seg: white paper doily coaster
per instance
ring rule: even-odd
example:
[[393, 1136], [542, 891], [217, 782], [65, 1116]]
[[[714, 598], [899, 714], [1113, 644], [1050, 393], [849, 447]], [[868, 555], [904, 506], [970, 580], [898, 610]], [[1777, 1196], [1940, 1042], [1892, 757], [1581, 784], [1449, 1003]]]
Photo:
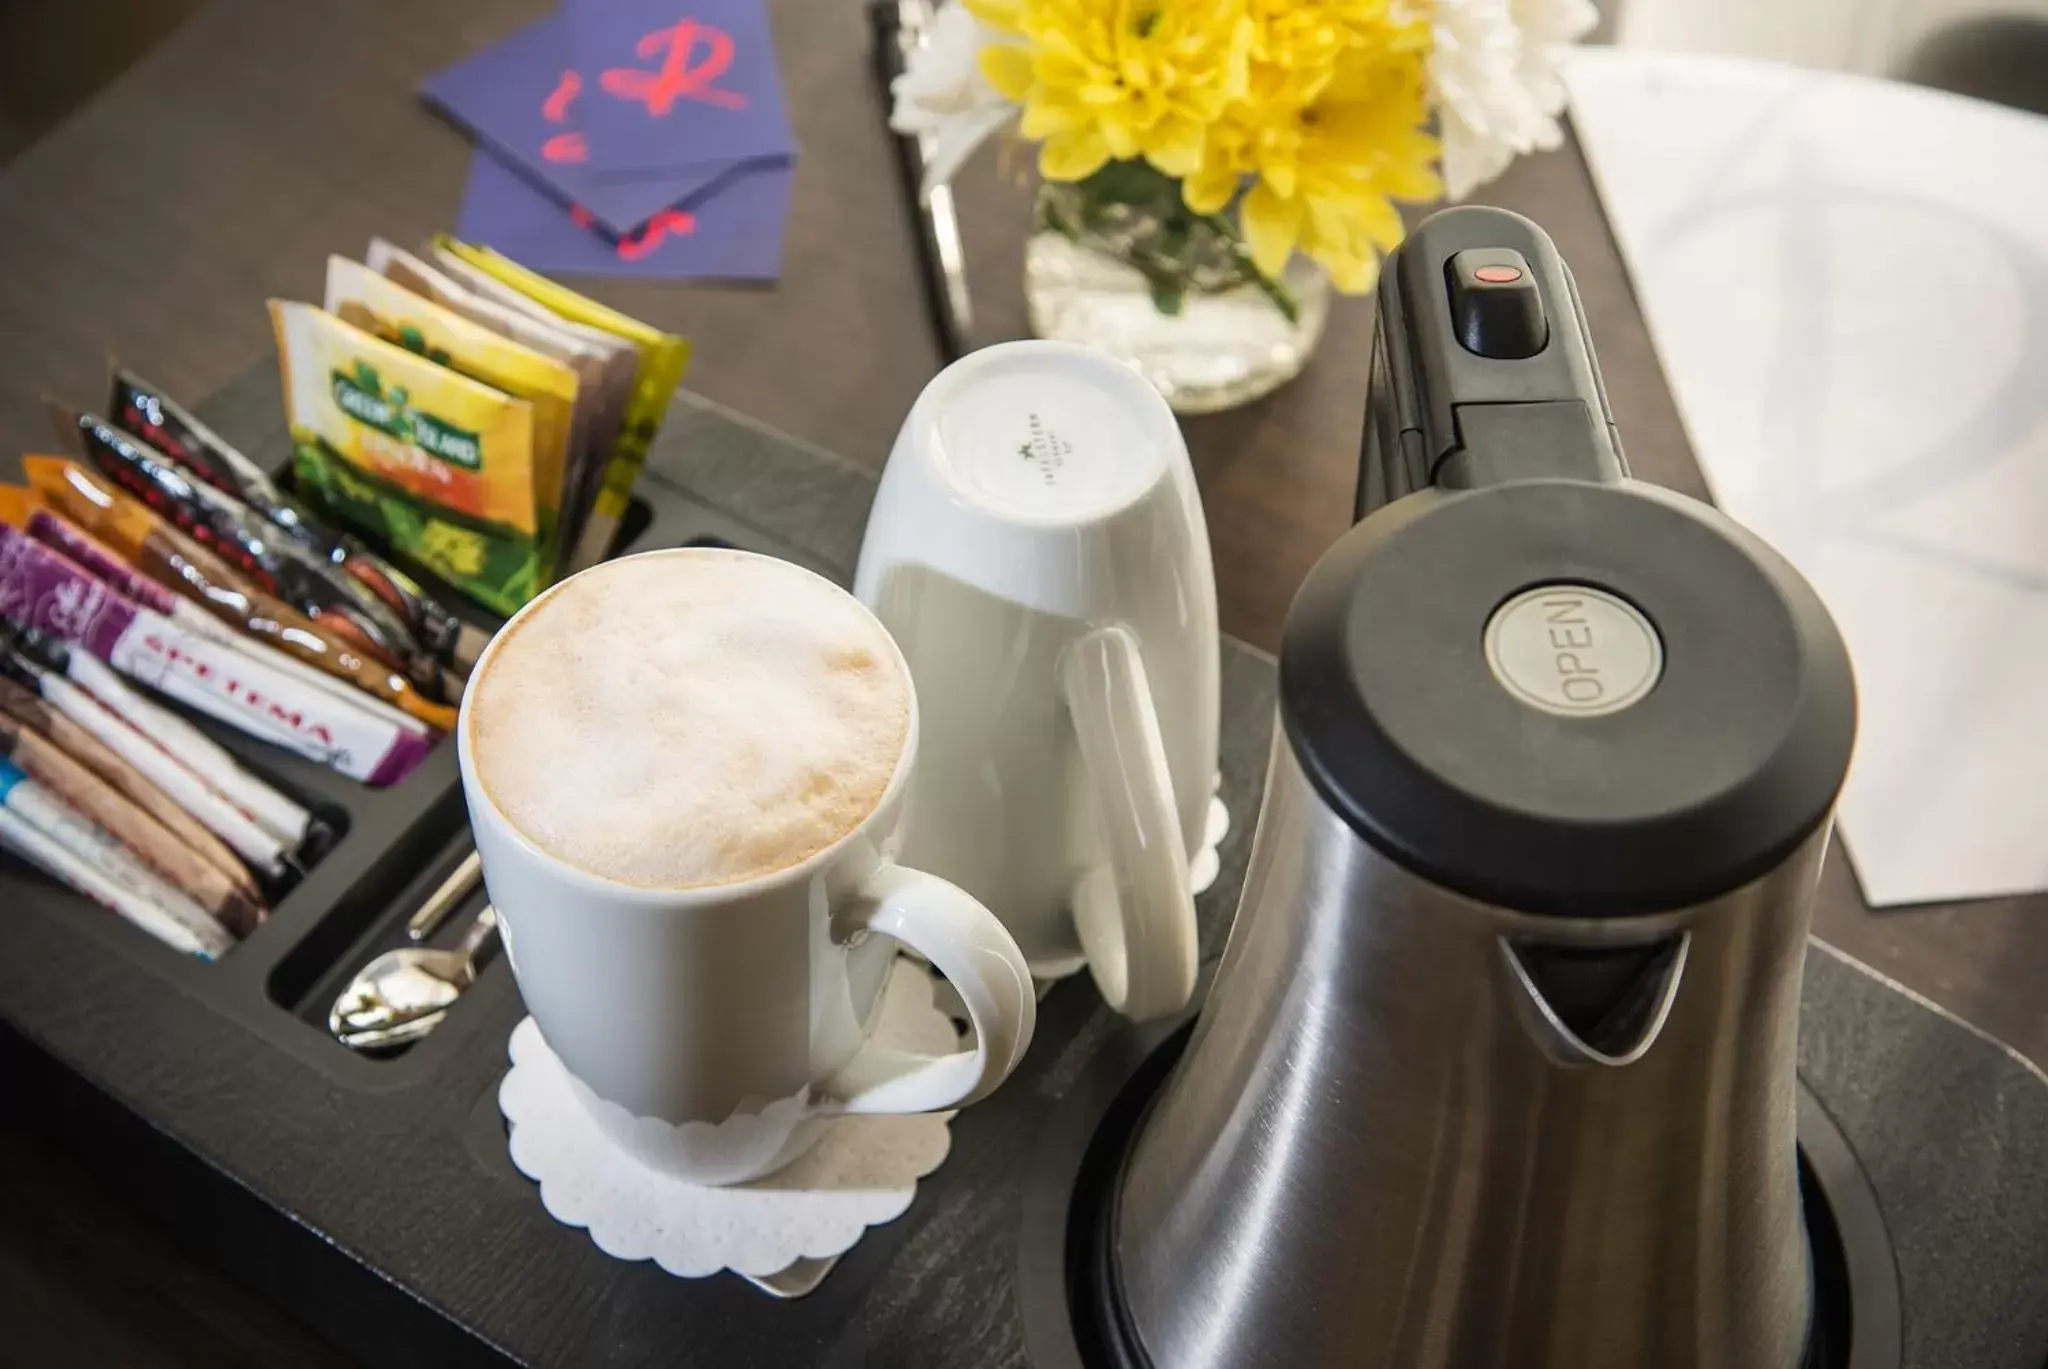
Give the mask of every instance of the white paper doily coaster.
[[[511, 1036], [512, 1067], [499, 1088], [499, 1104], [510, 1126], [510, 1155], [517, 1169], [538, 1182], [543, 1206], [558, 1222], [586, 1229], [597, 1247], [617, 1259], [652, 1259], [669, 1274], [696, 1279], [728, 1269], [757, 1280], [781, 1273], [801, 1261], [831, 1260], [851, 1248], [868, 1227], [893, 1220], [909, 1207], [919, 1179], [941, 1164], [949, 1148], [948, 1114], [842, 1117], [830, 1121], [817, 1145], [782, 1170], [745, 1184], [718, 1188], [693, 1185], [646, 1168], [611, 1144], [574, 1097], [569, 1076], [529, 1016]], [[933, 1003], [934, 980], [926, 970], [901, 959], [893, 968], [876, 1024], [875, 1038], [905, 1050], [938, 1053], [958, 1049], [956, 1028]]]

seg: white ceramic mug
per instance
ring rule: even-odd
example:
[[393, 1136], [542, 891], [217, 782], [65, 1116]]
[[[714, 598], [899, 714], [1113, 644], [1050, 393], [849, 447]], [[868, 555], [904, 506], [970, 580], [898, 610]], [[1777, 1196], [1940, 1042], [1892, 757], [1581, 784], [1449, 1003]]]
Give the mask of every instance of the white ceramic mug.
[[[684, 890], [651, 889], [595, 876], [542, 850], [510, 823], [477, 780], [471, 710], [466, 702], [457, 728], [461, 775], [483, 873], [526, 1006], [574, 1081], [575, 1092], [613, 1141], [652, 1167], [699, 1184], [732, 1184], [772, 1171], [800, 1155], [830, 1117], [850, 1113], [917, 1113], [963, 1107], [994, 1089], [1020, 1061], [1033, 1031], [1036, 1010], [1026, 963], [1002, 925], [974, 899], [940, 878], [894, 863], [891, 852], [918, 744], [915, 692], [911, 697], [905, 741], [883, 798], [857, 828], [794, 866], [742, 882]], [[868, 1039], [899, 942], [927, 958], [956, 988], [973, 1030], [972, 1047], [943, 1056], [914, 1056]], [[470, 701], [520, 620], [516, 616], [473, 669]], [[817, 593], [845, 597], [845, 590], [812, 575]], [[532, 614], [559, 585], [521, 610]], [[688, 557], [681, 550], [646, 555]]]
[[1045, 341], [1002, 344], [968, 355], [932, 381], [909, 414], [881, 479], [854, 586], [896, 639], [915, 678], [924, 726], [904, 857], [962, 886], [1005, 921], [1040, 979], [1089, 967], [1109, 1004], [1140, 1021], [1180, 1010], [1193, 989], [1198, 951], [1187, 854], [1200, 846], [1218, 760], [1219, 650], [1213, 568], [1196, 484], [1179, 428], [1163, 400], [1137, 373], [1089, 349]]

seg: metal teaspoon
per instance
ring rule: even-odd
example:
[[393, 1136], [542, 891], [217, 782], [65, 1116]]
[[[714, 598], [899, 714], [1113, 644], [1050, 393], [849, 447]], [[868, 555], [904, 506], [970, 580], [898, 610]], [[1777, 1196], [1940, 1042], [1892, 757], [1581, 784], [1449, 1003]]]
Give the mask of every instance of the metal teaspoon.
[[350, 1049], [370, 1050], [387, 1048], [415, 1040], [432, 1030], [455, 1000], [475, 981], [481, 959], [497, 929], [496, 909], [487, 905], [453, 948], [400, 947], [377, 956], [358, 973], [335, 1002], [327, 1023], [332, 1034]]

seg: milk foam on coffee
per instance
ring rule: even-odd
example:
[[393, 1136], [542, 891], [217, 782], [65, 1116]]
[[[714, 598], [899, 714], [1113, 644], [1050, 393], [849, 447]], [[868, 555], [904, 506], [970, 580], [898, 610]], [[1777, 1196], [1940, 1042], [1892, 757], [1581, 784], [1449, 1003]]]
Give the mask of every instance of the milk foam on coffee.
[[793, 866], [851, 831], [879, 805], [903, 752], [910, 719], [909, 682], [886, 632], [850, 595], [798, 566], [745, 553], [695, 549], [626, 558], [584, 571], [545, 596], [496, 643], [470, 687], [469, 739], [476, 778], [507, 820], [547, 853], [592, 874], [644, 887], [682, 888], [731, 884]]

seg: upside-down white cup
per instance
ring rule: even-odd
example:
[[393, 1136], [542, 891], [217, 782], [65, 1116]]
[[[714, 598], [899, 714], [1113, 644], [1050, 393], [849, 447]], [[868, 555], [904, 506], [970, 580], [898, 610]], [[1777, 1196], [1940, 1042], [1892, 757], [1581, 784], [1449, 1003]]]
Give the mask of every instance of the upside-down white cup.
[[[1028, 968], [1012, 937], [985, 907], [941, 878], [895, 863], [891, 847], [918, 747], [917, 707], [899, 654], [911, 710], [902, 749], [882, 799], [856, 828], [794, 866], [742, 882], [679, 890], [645, 888], [596, 876], [543, 851], [510, 823], [478, 781], [470, 704], [458, 722], [458, 756], [474, 837], [517, 982], [542, 1035], [573, 1078], [576, 1093], [612, 1140], [652, 1167], [699, 1184], [733, 1184], [771, 1171], [800, 1155], [829, 1118], [850, 1113], [915, 1113], [964, 1107], [990, 1092], [1014, 1069], [1030, 1040], [1036, 1012]], [[974, 1030], [970, 1047], [943, 1055], [908, 1054], [871, 1043], [872, 1021], [899, 942], [927, 958], [956, 988]], [[469, 701], [489, 674], [494, 653], [560, 585], [530, 603], [486, 649], [472, 673]], [[810, 575], [815, 594], [846, 597], [840, 587]], [[683, 549], [643, 555], [682, 558], [705, 554]]]
[[1194, 986], [1198, 944], [1186, 853], [1200, 847], [1218, 759], [1220, 665], [1215, 584], [1206, 529], [1189, 458], [1172, 412], [1143, 377], [1105, 355], [1065, 343], [1006, 342], [963, 357], [930, 382], [905, 422], [884, 472], [861, 553], [854, 587], [904, 651], [920, 697], [923, 734], [904, 857], [964, 887], [1005, 922], [1041, 979], [1089, 968], [1110, 1006], [1140, 1021], [1179, 1011]]

